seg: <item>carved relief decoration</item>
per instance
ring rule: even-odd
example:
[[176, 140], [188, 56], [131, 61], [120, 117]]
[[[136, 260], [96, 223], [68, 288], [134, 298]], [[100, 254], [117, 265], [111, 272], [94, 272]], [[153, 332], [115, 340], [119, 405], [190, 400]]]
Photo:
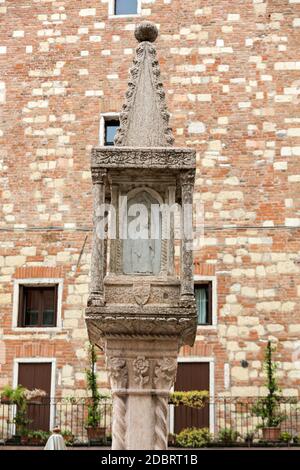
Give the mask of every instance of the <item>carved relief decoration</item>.
[[92, 183], [95, 184], [103, 184], [105, 183], [105, 179], [107, 174], [107, 170], [100, 168], [92, 168]]
[[[155, 436], [154, 447], [156, 450], [167, 449], [167, 437], [168, 427], [167, 423], [168, 409], [168, 398], [159, 394], [155, 398]], [[173, 385], [176, 374], [177, 366], [177, 360], [173, 357], [166, 357], [157, 361], [154, 371], [154, 383], [156, 388], [159, 389], [169, 391], [172, 385]]]
[[150, 284], [142, 283], [135, 283], [133, 286], [133, 293], [136, 303], [140, 306], [146, 305], [148, 301], [150, 296], [151, 288]]
[[195, 150], [173, 149], [164, 148], [156, 149], [147, 148], [149, 149], [130, 149], [119, 147], [107, 148], [94, 148], [92, 151], [92, 160], [93, 170], [97, 171], [97, 165], [107, 168], [132, 168], [136, 167], [174, 169], [194, 169], [196, 164], [195, 161]]
[[[118, 393], [116, 393], [113, 398], [113, 411], [114, 409], [112, 424], [112, 450], [124, 450], [126, 447], [126, 430], [127, 432], [125, 416], [126, 418], [126, 398]], [[107, 364], [107, 368], [109, 375], [112, 391], [127, 388], [128, 382], [128, 376], [126, 360], [118, 357], [113, 357], [108, 359]]]
[[138, 356], [133, 362], [134, 379], [135, 381], [141, 388], [148, 383], [149, 383], [150, 377], [150, 365], [149, 360], [148, 360], [143, 356]]
[[128, 377], [127, 367], [126, 364], [126, 360], [121, 358], [115, 357], [111, 358], [109, 358], [107, 362], [107, 368], [109, 375], [110, 380], [112, 389], [116, 389], [125, 388], [127, 387]]
[[182, 186], [183, 185], [191, 185], [192, 189], [193, 188], [195, 177], [195, 172], [193, 171], [186, 171], [182, 173], [181, 173], [180, 177]]
[[156, 388], [164, 389], [170, 389], [174, 381], [176, 373], [177, 367], [177, 360], [174, 358], [168, 358], [166, 357], [158, 361], [154, 371], [155, 376], [154, 381]]
[[[87, 311], [86, 321], [87, 319], [89, 330], [93, 324], [95, 328], [93, 337], [97, 338], [100, 336], [104, 337], [113, 335], [117, 337], [128, 335], [133, 338], [137, 338], [143, 336], [149, 337], [150, 336], [162, 339], [168, 336], [178, 336], [180, 345], [185, 344], [192, 346], [194, 342], [197, 322], [195, 304], [193, 301], [193, 308], [187, 309], [178, 307], [178, 309], [168, 309], [173, 310], [172, 315], [166, 315], [163, 306], [156, 313], [152, 306], [148, 313], [147, 304], [143, 309], [145, 315], [141, 316], [137, 310], [134, 315], [128, 314], [124, 314], [124, 305], [117, 313], [116, 309], [111, 309], [107, 306], [103, 307], [90, 307]], [[183, 314], [183, 310], [187, 310], [186, 315]], [[103, 314], [98, 314], [99, 311], [103, 311]], [[137, 305], [136, 309], [141, 309]]]

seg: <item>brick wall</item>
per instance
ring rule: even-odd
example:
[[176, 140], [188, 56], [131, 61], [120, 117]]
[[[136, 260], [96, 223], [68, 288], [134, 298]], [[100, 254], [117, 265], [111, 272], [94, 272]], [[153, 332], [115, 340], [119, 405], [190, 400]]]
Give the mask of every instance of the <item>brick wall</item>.
[[[285, 394], [298, 394], [300, 379], [300, 275], [300, 191], [300, 117], [299, 112], [300, 74], [300, 0], [221, 0], [217, 1], [143, 0], [142, 17], [157, 23], [161, 27], [157, 45], [164, 85], [177, 145], [197, 149], [197, 171], [195, 199], [203, 201], [205, 212], [205, 238], [203, 247], [195, 255], [203, 272], [215, 272], [218, 283], [218, 326], [214, 328], [199, 328], [195, 347], [183, 349], [182, 355], [215, 356], [216, 392], [224, 393], [224, 362], [231, 365], [231, 388], [226, 392], [236, 394], [256, 394], [262, 387], [262, 365], [263, 349], [269, 337], [278, 343], [279, 372]], [[82, 392], [87, 335], [83, 317], [88, 291], [92, 212], [91, 185], [89, 161], [91, 147], [99, 141], [99, 113], [120, 111], [136, 42], [133, 37], [134, 24], [141, 18], [108, 18], [108, 0], [20, 0], [16, 1], [0, 0], [0, 165], [1, 169], [0, 216], [0, 332], [1, 356], [0, 385], [11, 380], [13, 357], [57, 356], [57, 390], [68, 395]], [[64, 280], [63, 303], [64, 328], [55, 334], [12, 331], [11, 327], [13, 284], [17, 269], [31, 266], [61, 268]], [[241, 368], [241, 359], [249, 361], [249, 368]], [[106, 376], [101, 372], [100, 383], [105, 384]]]

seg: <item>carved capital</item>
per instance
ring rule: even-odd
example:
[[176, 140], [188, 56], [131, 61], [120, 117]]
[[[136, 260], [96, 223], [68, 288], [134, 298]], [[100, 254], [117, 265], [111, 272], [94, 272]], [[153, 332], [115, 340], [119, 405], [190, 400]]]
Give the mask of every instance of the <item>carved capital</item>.
[[87, 305], [89, 307], [101, 307], [105, 305], [105, 300], [104, 302], [103, 294], [98, 292], [91, 292], [88, 298]]
[[104, 184], [107, 173], [107, 171], [106, 169], [98, 168], [93, 168], [93, 166], [91, 170], [92, 174], [92, 183], [95, 184]]
[[195, 174], [194, 170], [189, 170], [191, 171], [185, 171], [180, 174], [180, 182], [182, 186], [189, 185], [194, 186]]
[[175, 378], [177, 367], [177, 360], [174, 358], [167, 358], [167, 357], [157, 361], [157, 364], [154, 371], [154, 383], [156, 388], [169, 390], [173, 384]]
[[127, 387], [128, 380], [128, 376], [126, 360], [121, 358], [115, 357], [111, 357], [113, 358], [108, 358], [107, 363], [107, 368], [109, 375], [112, 390], [113, 389], [121, 389]]
[[134, 378], [135, 382], [142, 388], [148, 383], [149, 383], [150, 377], [150, 365], [149, 360], [146, 359], [145, 356], [138, 356], [133, 362], [133, 366]]

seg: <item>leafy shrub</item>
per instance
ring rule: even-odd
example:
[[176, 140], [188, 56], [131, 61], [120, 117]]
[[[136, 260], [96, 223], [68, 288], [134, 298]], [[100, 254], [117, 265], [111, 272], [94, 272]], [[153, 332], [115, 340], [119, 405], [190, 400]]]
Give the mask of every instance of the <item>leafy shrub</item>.
[[29, 431], [27, 435], [29, 441], [34, 441], [41, 444], [45, 444], [50, 435], [50, 433], [46, 431], [38, 430], [34, 430], [36, 431]]
[[8, 401], [12, 401], [14, 397], [14, 394], [15, 390], [11, 387], [8, 385], [6, 385], [3, 389], [0, 394], [1, 399], [4, 400], [4, 399]]
[[240, 435], [238, 432], [230, 428], [224, 428], [219, 431], [218, 438], [219, 441], [224, 444], [231, 444], [236, 443], [238, 438]]
[[290, 443], [292, 441], [293, 437], [291, 433], [287, 432], [281, 432], [279, 439], [282, 442], [286, 443]]
[[13, 388], [8, 385], [6, 385], [1, 392], [0, 397], [1, 395], [1, 399], [6, 399], [16, 404], [21, 405], [26, 399], [25, 395], [25, 391], [27, 391], [27, 389], [19, 385], [15, 388]]
[[[1, 397], [1, 401], [6, 400], [12, 403], [17, 405], [16, 411], [13, 417], [12, 421], [16, 426], [16, 435], [23, 436], [27, 435], [27, 428], [31, 421], [28, 417], [28, 413], [27, 398], [31, 396], [32, 392], [19, 384], [16, 388], [13, 388], [8, 385], [5, 386], [0, 395]], [[34, 394], [36, 391], [34, 389]]]
[[199, 448], [207, 446], [211, 442], [212, 438], [208, 428], [186, 428], [180, 432], [177, 436], [176, 441], [179, 446], [187, 448]]
[[63, 436], [65, 443], [67, 446], [71, 446], [73, 445], [75, 440], [75, 436], [73, 434], [70, 430], [62, 430], [61, 433], [62, 437]]
[[170, 404], [172, 404], [176, 406], [180, 405], [184, 405], [193, 408], [197, 408], [199, 409], [204, 407], [206, 401], [209, 397], [209, 391], [186, 391], [188, 392], [181, 391], [171, 392], [169, 399]]

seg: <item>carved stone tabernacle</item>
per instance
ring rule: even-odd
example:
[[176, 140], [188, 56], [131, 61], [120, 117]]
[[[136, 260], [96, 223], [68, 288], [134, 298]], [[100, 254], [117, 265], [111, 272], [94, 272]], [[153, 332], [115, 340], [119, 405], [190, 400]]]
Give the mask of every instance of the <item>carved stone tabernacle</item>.
[[[183, 344], [193, 345], [196, 331], [196, 313], [193, 289], [192, 220], [191, 220], [195, 171], [195, 150], [173, 147], [174, 139], [169, 124], [169, 118], [154, 43], [158, 33], [156, 26], [148, 22], [144, 22], [136, 27], [135, 36], [139, 43], [130, 73], [130, 78], [124, 104], [120, 116], [120, 125], [113, 147], [97, 147], [92, 150], [91, 164], [94, 204], [94, 234], [92, 252], [90, 293], [86, 313], [86, 321], [90, 340], [105, 351], [113, 399], [112, 449], [165, 449], [167, 445], [167, 433], [168, 395], [176, 376], [178, 350]], [[175, 264], [176, 220], [181, 220], [181, 238], [178, 242], [180, 273]]]

